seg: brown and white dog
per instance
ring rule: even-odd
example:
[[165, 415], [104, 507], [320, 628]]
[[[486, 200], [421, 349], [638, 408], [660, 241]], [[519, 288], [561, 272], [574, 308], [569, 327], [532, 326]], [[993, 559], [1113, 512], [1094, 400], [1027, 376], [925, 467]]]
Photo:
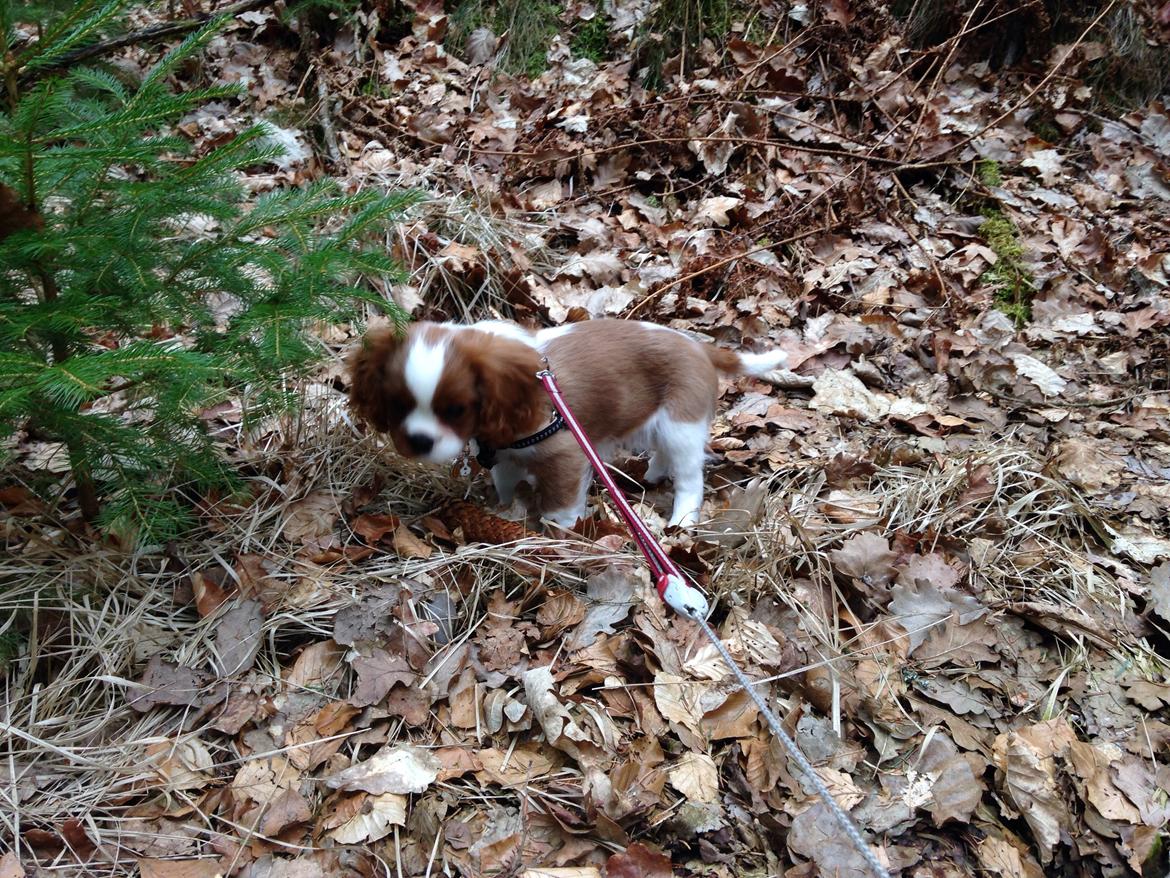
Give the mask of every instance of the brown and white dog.
[[536, 374], [547, 360], [570, 408], [604, 459], [620, 448], [651, 453], [646, 481], [673, 479], [675, 494], [671, 525], [688, 526], [698, 522], [703, 495], [703, 464], [718, 391], [718, 373], [760, 375], [786, 365], [785, 352], [738, 353], [696, 341], [679, 332], [645, 322], [599, 319], [534, 332], [505, 321], [486, 321], [470, 325], [415, 323], [402, 335], [389, 328], [370, 331], [350, 359], [352, 409], [376, 430], [390, 433], [400, 454], [433, 462], [453, 462], [474, 439], [482, 463], [489, 466], [500, 503], [511, 505], [517, 486], [524, 480], [534, 487], [541, 516], [557, 525], [570, 528], [585, 512], [591, 468], [570, 432], [562, 426]]

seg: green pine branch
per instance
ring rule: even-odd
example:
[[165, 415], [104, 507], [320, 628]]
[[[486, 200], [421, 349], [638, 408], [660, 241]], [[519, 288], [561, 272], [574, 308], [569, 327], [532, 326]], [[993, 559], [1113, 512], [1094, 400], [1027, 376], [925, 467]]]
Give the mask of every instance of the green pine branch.
[[[201, 51], [222, 26], [222, 19], [200, 26], [162, 57], [136, 89], [95, 68], [56, 72], [59, 61], [115, 31], [126, 3], [83, 0], [54, 22], [43, 22], [42, 38], [2, 61], [7, 103], [0, 111], [0, 185], [19, 196], [32, 220], [0, 233], [0, 438], [25, 428], [66, 445], [82, 512], [97, 523], [154, 540], [178, 533], [191, 522], [191, 499], [212, 488], [231, 490], [233, 476], [198, 413], [232, 395], [246, 398], [248, 423], [296, 403], [294, 378], [308, 373], [324, 351], [311, 329], [321, 321], [353, 320], [360, 304], [376, 303], [396, 319], [404, 318], [364, 279], [396, 280], [402, 273], [381, 247], [385, 228], [418, 200], [416, 193], [345, 193], [329, 181], [267, 194], [250, 202], [240, 182], [241, 172], [276, 158], [278, 151], [264, 144], [264, 126], [251, 126], [230, 142], [197, 157], [173, 124], [207, 100], [240, 100], [239, 89], [218, 86], [176, 94], [166, 85], [181, 63]], [[0, 18], [0, 31], [9, 42], [14, 22]]]

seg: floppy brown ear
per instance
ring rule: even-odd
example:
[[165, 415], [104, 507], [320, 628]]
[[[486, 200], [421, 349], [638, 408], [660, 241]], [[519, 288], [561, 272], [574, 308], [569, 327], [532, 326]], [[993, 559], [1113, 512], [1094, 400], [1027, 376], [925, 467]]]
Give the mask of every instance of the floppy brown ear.
[[350, 407], [358, 417], [367, 422], [378, 431], [384, 432], [390, 429], [389, 410], [390, 405], [386, 385], [387, 368], [391, 359], [403, 342], [395, 327], [386, 327], [369, 331], [348, 358]]
[[477, 380], [479, 406], [476, 437], [498, 447], [507, 445], [537, 428], [545, 407], [545, 395], [535, 374], [542, 368], [540, 357], [533, 348], [520, 342], [483, 333], [476, 333], [477, 338], [469, 344], [469, 354]]

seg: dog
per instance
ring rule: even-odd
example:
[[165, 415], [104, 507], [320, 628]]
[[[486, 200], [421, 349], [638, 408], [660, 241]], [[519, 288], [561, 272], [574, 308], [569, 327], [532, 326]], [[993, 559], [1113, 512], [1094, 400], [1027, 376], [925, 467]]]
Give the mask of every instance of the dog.
[[686, 528], [699, 522], [704, 487], [703, 467], [718, 390], [718, 373], [760, 376], [787, 364], [786, 352], [740, 353], [695, 340], [679, 331], [645, 322], [599, 319], [534, 331], [506, 321], [487, 321], [466, 325], [420, 322], [401, 333], [392, 328], [370, 330], [349, 359], [351, 409], [377, 431], [389, 434], [401, 455], [437, 463], [454, 462], [473, 441], [480, 463], [489, 469], [501, 505], [510, 506], [522, 481], [534, 488], [539, 516], [559, 527], [570, 528], [585, 514], [592, 467], [565, 426], [535, 374], [546, 367], [553, 371], [568, 405], [604, 460], [620, 448], [651, 453], [645, 480], [654, 484], [669, 476], [676, 492], [669, 524]]

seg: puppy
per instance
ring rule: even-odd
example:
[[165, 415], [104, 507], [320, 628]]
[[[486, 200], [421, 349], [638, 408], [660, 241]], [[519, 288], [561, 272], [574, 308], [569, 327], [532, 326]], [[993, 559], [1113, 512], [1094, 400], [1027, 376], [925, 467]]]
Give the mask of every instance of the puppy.
[[703, 496], [703, 464], [718, 392], [718, 373], [760, 375], [784, 366], [788, 357], [780, 349], [760, 354], [738, 353], [696, 341], [679, 332], [645, 322], [599, 319], [532, 332], [510, 322], [488, 321], [470, 325], [415, 323], [401, 336], [392, 329], [371, 330], [350, 359], [350, 407], [376, 430], [390, 434], [400, 454], [433, 462], [453, 462], [473, 440], [481, 463], [489, 468], [501, 504], [510, 505], [521, 481], [534, 487], [540, 515], [558, 526], [571, 527], [584, 515], [592, 469], [569, 430], [563, 424], [536, 376], [547, 360], [570, 408], [604, 459], [620, 448], [651, 453], [646, 479], [653, 483], [670, 476], [676, 493], [669, 524], [687, 527], [698, 522]]

